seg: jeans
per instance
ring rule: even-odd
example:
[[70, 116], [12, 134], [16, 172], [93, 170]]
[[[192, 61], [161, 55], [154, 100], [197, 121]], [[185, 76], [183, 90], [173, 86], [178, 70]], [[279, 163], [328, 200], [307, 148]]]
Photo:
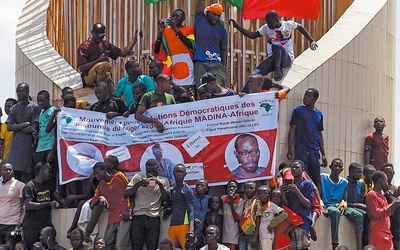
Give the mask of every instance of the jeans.
[[142, 250], [145, 242], [146, 244], [146, 248], [149, 250], [154, 250], [158, 248], [158, 242], [160, 231], [160, 217], [152, 217], [144, 215], [134, 215], [133, 217], [131, 229], [131, 250]]
[[17, 225], [6, 225], [0, 224], [0, 244], [7, 244], [11, 249], [15, 249], [14, 248], [15, 243], [16, 245], [17, 239], [15, 236], [11, 235], [11, 232], [13, 232], [16, 226]]
[[120, 250], [129, 249], [130, 241], [130, 234], [131, 222], [130, 220], [128, 221], [121, 221], [117, 223], [110, 225], [107, 226], [104, 236], [104, 238], [106, 242], [106, 249]]
[[[338, 244], [339, 242], [338, 236], [339, 234], [339, 224], [341, 212], [336, 206], [328, 206], [327, 209], [329, 213], [331, 221], [331, 232], [332, 244]], [[352, 221], [355, 227], [355, 231], [358, 232], [362, 232], [363, 230], [363, 219], [364, 215], [359, 211], [353, 208], [350, 208], [350, 207], [345, 210], [343, 214]]]
[[305, 165], [304, 169], [306, 172], [310, 177], [316, 186], [320, 181], [320, 155], [319, 150], [311, 150], [307, 148], [303, 147], [296, 146], [295, 149], [295, 159], [303, 161]]
[[254, 233], [249, 235], [247, 235], [241, 232], [239, 236], [239, 250], [255, 250], [258, 248], [256, 247], [252, 247], [251, 244], [251, 240], [252, 238]]
[[289, 55], [286, 50], [285, 50], [281, 44], [272, 44], [272, 55], [266, 59], [259, 65], [256, 68], [252, 74], [254, 73], [258, 73], [262, 75], [266, 75], [273, 71], [278, 67], [283, 68], [288, 67], [292, 64], [291, 59]]

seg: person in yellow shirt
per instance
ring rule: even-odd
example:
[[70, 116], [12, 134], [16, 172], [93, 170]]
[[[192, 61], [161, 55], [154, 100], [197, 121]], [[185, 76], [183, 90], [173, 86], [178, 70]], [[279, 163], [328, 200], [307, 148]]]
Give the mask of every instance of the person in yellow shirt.
[[[4, 160], [7, 159], [12, 139], [13, 135], [13, 131], [9, 131], [7, 128], [7, 123], [1, 123], [0, 134], [0, 143], [1, 153], [0, 158]], [[18, 102], [13, 98], [8, 98], [5, 102], [4, 109], [5, 113], [9, 116], [11, 106], [12, 106]], [[2, 111], [1, 114], [2, 116]]]

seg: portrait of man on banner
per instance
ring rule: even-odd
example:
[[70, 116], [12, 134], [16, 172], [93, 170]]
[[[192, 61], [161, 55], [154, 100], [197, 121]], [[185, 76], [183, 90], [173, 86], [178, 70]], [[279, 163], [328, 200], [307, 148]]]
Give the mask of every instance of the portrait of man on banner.
[[[265, 159], [260, 160], [261, 152], [259, 144], [258, 139], [255, 135], [248, 133], [243, 133], [234, 138], [234, 149], [233, 153], [237, 161], [235, 168], [231, 170], [233, 174], [240, 178], [253, 178], [258, 176], [266, 170], [266, 166], [268, 163], [268, 159], [265, 163]], [[259, 139], [261, 140], [266, 144], [260, 137]]]

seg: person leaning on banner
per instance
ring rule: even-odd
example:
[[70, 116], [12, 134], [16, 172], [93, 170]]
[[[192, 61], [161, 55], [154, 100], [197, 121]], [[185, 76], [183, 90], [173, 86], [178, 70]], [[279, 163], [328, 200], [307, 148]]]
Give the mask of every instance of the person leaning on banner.
[[258, 165], [259, 164], [260, 152], [257, 139], [254, 135], [248, 134], [241, 134], [236, 138], [235, 143], [235, 149], [234, 154], [237, 158], [239, 164], [237, 168], [232, 171], [232, 173], [241, 178], [252, 178], [256, 177], [262, 173], [266, 168]]
[[139, 104], [138, 109], [135, 114], [135, 118], [139, 121], [145, 123], [153, 123], [157, 129], [158, 132], [162, 133], [164, 130], [163, 124], [157, 119], [144, 116], [145, 109], [161, 106], [168, 105], [176, 103], [174, 98], [170, 93], [173, 83], [170, 77], [164, 74], [160, 74], [156, 79], [157, 87], [155, 91], [148, 92], [144, 94]]
[[119, 57], [125, 57], [130, 53], [137, 41], [138, 32], [140, 37], [142, 37], [142, 32], [137, 30], [133, 38], [125, 48], [120, 49], [103, 38], [106, 37], [106, 29], [105, 24], [97, 23], [93, 25], [91, 32], [92, 36], [80, 45], [77, 50], [77, 65], [79, 72], [80, 70], [83, 84], [88, 86], [93, 87], [95, 83], [106, 80], [108, 85], [109, 85], [110, 91], [114, 92], [115, 88], [114, 84], [111, 78], [112, 77], [111, 70], [110, 58], [115, 60]]

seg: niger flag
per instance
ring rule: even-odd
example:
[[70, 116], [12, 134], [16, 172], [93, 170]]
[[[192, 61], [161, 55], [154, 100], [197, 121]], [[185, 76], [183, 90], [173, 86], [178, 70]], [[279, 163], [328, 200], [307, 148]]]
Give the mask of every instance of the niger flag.
[[290, 17], [309, 19], [317, 20], [319, 15], [320, 7], [320, 0], [228, 0], [232, 5], [236, 6], [242, 10], [242, 14], [243, 18], [248, 19], [264, 19], [266, 14], [270, 10], [276, 10], [281, 17], [292, 18]]
[[237, 7], [242, 10], [243, 8], [243, 4], [244, 0], [227, 0], [229, 3]]

